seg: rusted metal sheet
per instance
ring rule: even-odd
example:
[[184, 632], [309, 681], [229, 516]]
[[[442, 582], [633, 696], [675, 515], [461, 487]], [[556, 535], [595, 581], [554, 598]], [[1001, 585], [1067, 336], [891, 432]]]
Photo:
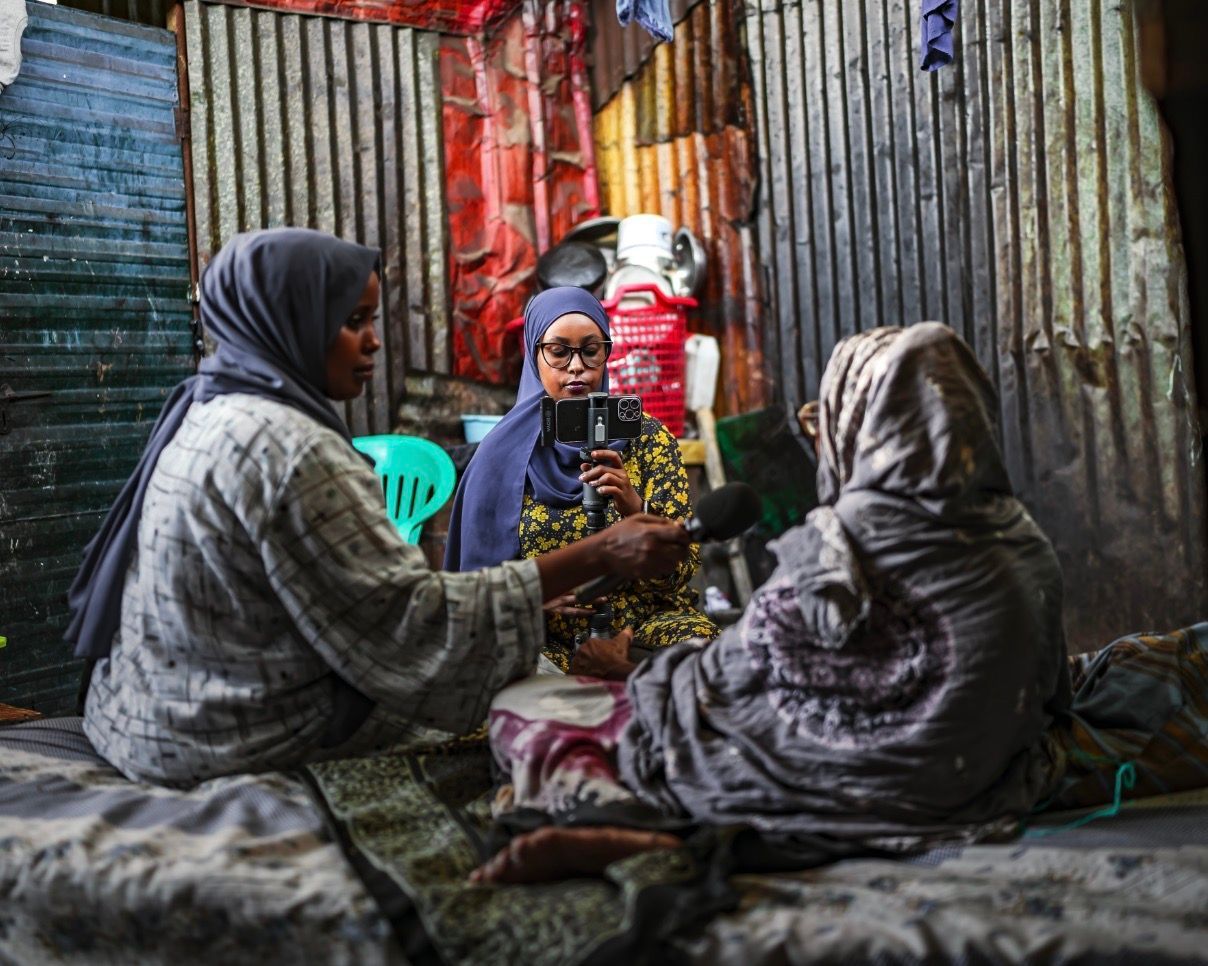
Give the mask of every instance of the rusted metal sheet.
[[[645, 29], [634, 23], [624, 28], [620, 26], [616, 13], [616, 0], [590, 0], [589, 17], [592, 29], [591, 49], [593, 106], [598, 109], [612, 99], [626, 80], [634, 76], [649, 60], [656, 46], [656, 41]], [[673, 23], [678, 24], [700, 0], [670, 0], [669, 5]]]
[[151, 26], [164, 27], [167, 23], [168, 11], [172, 8], [173, 0], [55, 0], [59, 5]]
[[448, 372], [450, 366], [440, 88], [437, 63], [438, 35], [385, 25], [348, 22], [207, 3], [188, 3], [186, 11], [198, 253], [203, 266], [225, 241], [239, 231], [285, 225], [313, 227], [383, 251], [382, 307], [383, 361], [364, 397], [347, 405], [346, 420], [355, 435], [391, 431], [406, 370]]
[[170, 387], [194, 370], [182, 157], [173, 114], [177, 104], [176, 45], [172, 33], [42, 3], [29, 3], [21, 74], [0, 98], [0, 634], [9, 639], [0, 652], [0, 701], [56, 714], [73, 709], [80, 671], [62, 637], [68, 616], [65, 594], [86, 545], [135, 464]]
[[[387, 24], [453, 34], [474, 35], [486, 31], [514, 12], [521, 0], [409, 0], [402, 2], [395, 0], [212, 0], [234, 6], [251, 7], [311, 16], [324, 16], [343, 20]], [[93, 2], [130, 2], [130, 0], [93, 0]]]
[[1160, 113], [1170, 133], [1172, 156], [1172, 178], [1187, 265], [1192, 348], [1196, 364], [1196, 388], [1202, 430], [1208, 430], [1208, 186], [1203, 175], [1208, 166], [1208, 132], [1202, 121], [1208, 113], [1208, 62], [1202, 54], [1208, 38], [1208, 6], [1197, 0], [1134, 0], [1137, 14], [1139, 67], [1144, 85], [1157, 99]]
[[1204, 467], [1195, 409], [1183, 259], [1155, 106], [1139, 84], [1137, 35], [1128, 4], [971, 0], [962, 11], [955, 65], [930, 75], [916, 71], [917, 5], [911, 0], [807, 0], [803, 4], [762, 0], [748, 7], [747, 36], [753, 66], [760, 149], [760, 240], [772, 275], [768, 357], [778, 362], [778, 395], [793, 407], [816, 394], [822, 369], [837, 338], [872, 326], [941, 319], [965, 336], [1000, 388], [1004, 444], [1013, 480], [1057, 545], [1067, 581], [1067, 625], [1073, 648], [1089, 650], [1129, 630], [1171, 628], [1207, 614]]
[[509, 379], [504, 342], [504, 325], [519, 315], [533, 290], [537, 256], [575, 224], [598, 213], [594, 147], [587, 108], [587, 77], [583, 57], [586, 42], [582, 6], [579, 0], [525, 0], [523, 9], [488, 37], [444, 37], [441, 42], [441, 71], [449, 233], [454, 374], [496, 382]]
[[604, 212], [620, 217], [641, 212], [661, 213], [676, 226], [687, 226], [698, 236], [708, 255], [708, 280], [690, 324], [694, 330], [717, 336], [723, 348], [719, 409], [724, 412], [745, 412], [765, 405], [770, 395], [764, 378], [763, 339], [765, 309], [755, 221], [758, 170], [750, 73], [741, 37], [742, 5], [735, 0], [714, 0], [696, 5], [676, 29], [676, 43], [655, 47], [653, 57], [596, 116], [597, 159]]

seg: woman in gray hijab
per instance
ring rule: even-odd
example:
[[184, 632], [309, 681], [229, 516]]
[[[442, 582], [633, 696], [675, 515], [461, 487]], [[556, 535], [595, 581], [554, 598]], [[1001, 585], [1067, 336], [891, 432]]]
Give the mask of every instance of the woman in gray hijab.
[[603, 572], [644, 578], [671, 570], [687, 553], [688, 535], [671, 523], [643, 515], [542, 558], [461, 574], [433, 573], [419, 548], [404, 543], [384, 513], [380, 485], [330, 403], [356, 397], [371, 378], [380, 344], [373, 324], [379, 300], [378, 252], [305, 229], [278, 229], [235, 236], [212, 260], [201, 281], [201, 319], [218, 350], [169, 396], [138, 466], [89, 547], [69, 597], [74, 616], [67, 636], [77, 655], [95, 661], [85, 701], [84, 730], [102, 755], [129, 777], [182, 786], [222, 774], [289, 768], [317, 758], [348, 754], [401, 738], [419, 726], [461, 733], [480, 724], [492, 693], [533, 669], [544, 639], [542, 603]]
[[1059, 565], [1049, 541], [1013, 494], [995, 439], [997, 416], [993, 387], [967, 346], [947, 327], [928, 322], [907, 329], [885, 328], [857, 335], [839, 344], [823, 376], [819, 412], [819, 508], [775, 545], [779, 568], [751, 601], [739, 625], [711, 649], [685, 649], [637, 672], [629, 683], [634, 716], [621, 744], [620, 775], [641, 798], [710, 822], [747, 822], [760, 829], [853, 837], [884, 846], [930, 835], [981, 835], [987, 823], [1015, 823], [1051, 790], [1059, 772], [1040, 739], [1069, 701]]
[[[505, 690], [492, 706], [492, 744], [497, 758], [511, 770], [515, 806], [557, 811], [635, 799], [665, 815], [704, 823], [749, 825], [762, 832], [828, 836], [879, 848], [914, 849], [934, 840], [1008, 833], [1057, 784], [1061, 765], [1041, 739], [1069, 703], [1059, 566], [1049, 541], [1013, 494], [995, 439], [997, 415], [994, 389], [967, 346], [945, 325], [926, 323], [864, 332], [839, 343], [823, 375], [819, 413], [819, 507], [773, 545], [779, 566], [750, 602], [741, 620], [712, 644], [681, 643], [633, 670], [625, 687], [613, 681], [582, 681], [588, 716], [563, 751], [566, 772], [535, 759], [559, 750], [556, 731], [575, 727], [576, 701], [573, 685], [529, 679]], [[525, 879], [523, 840], [479, 872], [480, 879]], [[658, 842], [615, 834], [617, 849], [601, 848], [610, 857]], [[601, 677], [632, 671], [598, 644]], [[605, 755], [585, 753], [584, 724], [601, 731]], [[546, 844], [560, 836], [585, 837], [593, 830], [544, 831]], [[613, 785], [604, 779], [603, 760], [613, 762]]]

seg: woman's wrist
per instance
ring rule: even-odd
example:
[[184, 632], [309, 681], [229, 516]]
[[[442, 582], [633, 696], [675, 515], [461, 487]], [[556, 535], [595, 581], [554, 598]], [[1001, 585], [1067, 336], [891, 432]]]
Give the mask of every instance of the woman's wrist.
[[541, 580], [544, 600], [550, 600], [591, 579], [606, 574], [612, 574], [630, 579], [645, 579], [674, 571], [688, 553], [689, 537], [684, 529], [666, 520], [647, 516], [635, 516], [619, 522], [602, 531], [540, 556], [535, 560]]
[[630, 497], [624, 501], [618, 500], [614, 501], [617, 505], [618, 513], [623, 517], [628, 517], [640, 513], [646, 512], [644, 503], [633, 490], [631, 492]]
[[601, 535], [591, 536], [538, 556], [536, 562], [541, 579], [544, 599], [548, 601], [566, 593], [582, 583], [611, 571], [611, 560]]
[[605, 676], [605, 680], [616, 681], [627, 681], [628, 679], [637, 668], [637, 665], [627, 660], [619, 662], [611, 668]]

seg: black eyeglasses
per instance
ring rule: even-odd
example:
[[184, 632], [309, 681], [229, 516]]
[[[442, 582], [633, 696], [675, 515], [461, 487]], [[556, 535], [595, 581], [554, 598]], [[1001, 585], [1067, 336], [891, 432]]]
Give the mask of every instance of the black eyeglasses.
[[575, 354], [579, 355], [585, 368], [598, 369], [608, 360], [613, 344], [611, 340], [588, 342], [579, 347], [573, 347], [563, 343], [555, 342], [538, 343], [538, 347], [546, 364], [553, 369], [562, 370], [569, 367]]

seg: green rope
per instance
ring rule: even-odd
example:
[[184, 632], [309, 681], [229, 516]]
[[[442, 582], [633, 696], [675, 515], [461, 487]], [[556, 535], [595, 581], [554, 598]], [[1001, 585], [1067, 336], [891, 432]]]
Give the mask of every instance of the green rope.
[[1048, 826], [1027, 829], [1024, 833], [1025, 837], [1040, 837], [1072, 830], [1086, 825], [1101, 818], [1109, 818], [1118, 815], [1122, 806], [1123, 789], [1133, 789], [1136, 782], [1136, 770], [1133, 762], [1129, 761], [1119, 763], [1110, 759], [1103, 759], [1084, 753], [1078, 753], [1078, 756], [1094, 762], [1116, 765], [1114, 794], [1112, 803], [1060, 826]]

